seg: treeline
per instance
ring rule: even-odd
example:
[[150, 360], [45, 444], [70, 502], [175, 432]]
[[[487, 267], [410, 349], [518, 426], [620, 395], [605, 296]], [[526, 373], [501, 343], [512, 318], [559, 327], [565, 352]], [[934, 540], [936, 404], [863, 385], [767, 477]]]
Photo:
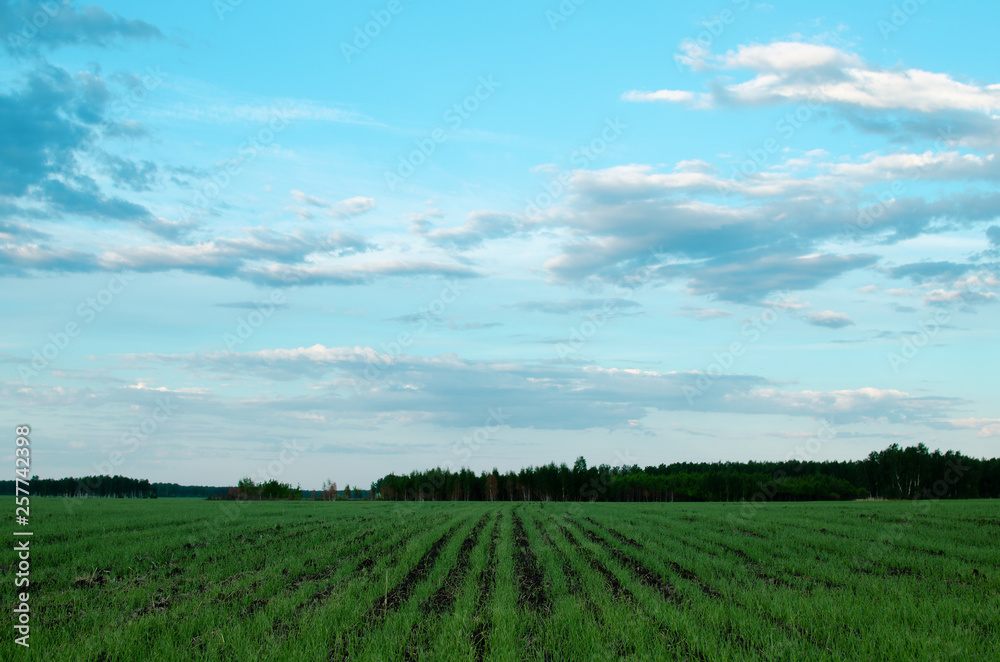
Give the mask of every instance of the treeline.
[[274, 479], [257, 484], [250, 478], [245, 478], [240, 480], [237, 486], [229, 488], [225, 494], [218, 497], [233, 500], [302, 500], [302, 491], [299, 487], [294, 488], [288, 483], [280, 482]]
[[[89, 476], [77, 478], [44, 479], [34, 475], [29, 482], [28, 489], [31, 496], [99, 497], [112, 498], [154, 498], [158, 496], [156, 487], [146, 479], [138, 479], [121, 476]], [[0, 481], [0, 495], [15, 495], [15, 480]]]
[[303, 490], [299, 487], [293, 487], [288, 483], [280, 482], [274, 479], [265, 482], [257, 483], [252, 479], [248, 477], [240, 480], [236, 487], [220, 488], [224, 492], [209, 498], [218, 498], [232, 500], [344, 500], [369, 498], [370, 490], [352, 489], [348, 484], [343, 490], [338, 491], [335, 483], [327, 481], [323, 490]]
[[[187, 497], [202, 498], [210, 498], [225, 495], [230, 488], [224, 487], [179, 485], [175, 483], [152, 483], [147, 479], [139, 479], [122, 476], [103, 476], [70, 477], [55, 479], [44, 479], [34, 476], [29, 482], [29, 494], [39, 496], [129, 498]], [[13, 495], [15, 491], [15, 481], [0, 481], [0, 495]]]
[[590, 468], [582, 456], [572, 466], [551, 464], [502, 473], [496, 470], [479, 474], [464, 468], [456, 472], [439, 468], [402, 475], [389, 474], [372, 485], [377, 498], [389, 500], [639, 501], [839, 500], [865, 498], [906, 499], [945, 498], [1000, 498], [1000, 459], [975, 459], [956, 452], [930, 452], [924, 444], [904, 449], [895, 444], [860, 461], [816, 461], [676, 463], [641, 468], [637, 465], [614, 467], [605, 464]]
[[[365, 499], [372, 497], [370, 490], [352, 489], [348, 486], [338, 491], [334, 483], [331, 490], [306, 490], [273, 480], [258, 484], [246, 477], [235, 487], [181, 485], [176, 483], [151, 483], [146, 479], [138, 479], [121, 476], [105, 476], [70, 477], [55, 479], [44, 479], [34, 475], [29, 482], [28, 488], [30, 496], [49, 496], [97, 498], [193, 498], [261, 500], [288, 499], [342, 500]], [[15, 496], [15, 480], [0, 480], [0, 496]]]
[[230, 488], [226, 487], [182, 485], [175, 483], [152, 483], [157, 492], [158, 497], [165, 498], [217, 498], [227, 493]]

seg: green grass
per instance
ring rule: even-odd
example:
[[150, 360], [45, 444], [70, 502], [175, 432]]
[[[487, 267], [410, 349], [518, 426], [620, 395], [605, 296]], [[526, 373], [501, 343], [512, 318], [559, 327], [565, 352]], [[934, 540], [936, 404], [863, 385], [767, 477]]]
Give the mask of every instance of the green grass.
[[[594, 504], [259, 502], [240, 504], [187, 500], [67, 500], [32, 499], [30, 651], [6, 641], [4, 659], [75, 660], [609, 660], [972, 660], [1000, 658], [1000, 507], [991, 501], [728, 504]], [[4, 564], [8, 633], [12, 632], [13, 564]]]

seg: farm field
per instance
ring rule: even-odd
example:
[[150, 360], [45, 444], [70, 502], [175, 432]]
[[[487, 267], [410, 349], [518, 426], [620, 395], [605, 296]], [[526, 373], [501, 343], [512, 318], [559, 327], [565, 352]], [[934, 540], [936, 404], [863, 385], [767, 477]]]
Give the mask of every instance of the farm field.
[[[554, 503], [214, 502], [195, 500], [64, 500], [36, 498], [32, 501], [31, 650], [5, 642], [5, 659], [86, 660], [526, 660], [674, 660], [1000, 660], [1000, 507], [992, 501], [776, 503], [753, 506], [736, 504]], [[13, 562], [4, 563], [7, 633], [12, 632]]]

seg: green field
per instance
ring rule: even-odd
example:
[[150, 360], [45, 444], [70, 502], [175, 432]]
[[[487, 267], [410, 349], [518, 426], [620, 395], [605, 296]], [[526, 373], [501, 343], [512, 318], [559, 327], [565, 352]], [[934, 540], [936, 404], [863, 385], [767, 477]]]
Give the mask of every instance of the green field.
[[[752, 507], [740, 504], [263, 502], [233, 503], [192, 500], [66, 500], [35, 498], [32, 502], [30, 651], [6, 641], [4, 659], [73, 660], [390, 660], [659, 659], [734, 660], [1000, 660], [1000, 507], [992, 501], [773, 503]], [[4, 564], [8, 620], [13, 604], [13, 564]]]

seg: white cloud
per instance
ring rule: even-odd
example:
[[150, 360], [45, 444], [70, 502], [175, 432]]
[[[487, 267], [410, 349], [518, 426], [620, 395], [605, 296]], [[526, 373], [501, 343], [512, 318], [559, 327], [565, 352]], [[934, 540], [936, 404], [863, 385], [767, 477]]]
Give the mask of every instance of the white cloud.
[[841, 328], [856, 324], [847, 314], [826, 310], [813, 312], [808, 315], [807, 321], [811, 324], [831, 328]]
[[762, 410], [792, 414], [796, 413], [814, 416], [850, 416], [873, 420], [883, 418], [902, 420], [924, 418], [938, 412], [943, 404], [939, 398], [918, 398], [900, 390], [865, 387], [853, 390], [788, 392], [769, 388], [761, 388], [744, 393], [727, 396], [734, 401], [742, 401]]
[[299, 190], [292, 189], [290, 193], [297, 202], [308, 205], [327, 208], [331, 205], [324, 200], [307, 194]]
[[965, 290], [955, 290], [935, 289], [926, 293], [923, 298], [924, 305], [943, 305], [957, 303], [983, 303], [990, 302], [996, 299], [996, 293], [992, 292], [981, 292]]
[[407, 276], [438, 276], [454, 278], [466, 278], [478, 276], [478, 272], [466, 265], [426, 260], [410, 260], [391, 259], [370, 261], [348, 266], [293, 265], [275, 264], [243, 269], [240, 275], [250, 280], [276, 286], [294, 283], [305, 285], [312, 284], [329, 284], [350, 285], [366, 283], [380, 277]]
[[682, 306], [679, 312], [675, 314], [702, 320], [719, 319], [733, 317], [734, 313], [726, 310], [714, 308], [706, 308], [695, 306]]
[[488, 239], [498, 239], [510, 236], [516, 233], [520, 228], [518, 221], [513, 215], [504, 213], [485, 211], [475, 211], [468, 214], [465, 225], [452, 228], [442, 228], [430, 230], [430, 224], [423, 220], [414, 223], [413, 231], [424, 236], [432, 243], [436, 245], [462, 250], [476, 248]]
[[375, 202], [373, 198], [360, 196], [356, 196], [336, 203], [331, 210], [330, 214], [334, 217], [343, 218], [357, 216], [375, 208]]
[[981, 437], [985, 438], [992, 437], [1000, 437], [1000, 419], [972, 418], [954, 419], [948, 420], [945, 422], [953, 428], [960, 429], [978, 429], [977, 437]]
[[373, 198], [360, 196], [345, 199], [335, 203], [331, 203], [321, 198], [306, 194], [302, 191], [293, 189], [290, 194], [297, 202], [304, 205], [326, 209], [329, 216], [335, 218], [346, 218], [356, 216], [375, 208], [375, 202]]
[[671, 90], [665, 89], [660, 91], [647, 92], [636, 90], [627, 91], [622, 96], [622, 100], [632, 102], [659, 102], [680, 103], [695, 108], [708, 108], [712, 106], [710, 95], [679, 90]]
[[1000, 109], [1000, 85], [983, 85], [959, 81], [946, 74], [915, 69], [899, 70], [882, 69], [866, 63], [857, 55], [830, 46], [788, 41], [768, 44], [743, 45], [721, 56], [713, 56], [704, 48], [691, 42], [684, 43], [678, 61], [696, 71], [715, 69], [747, 69], [756, 73], [755, 77], [744, 82], [721, 85], [710, 93], [699, 93], [681, 90], [629, 91], [622, 98], [627, 101], [659, 101], [684, 104], [702, 108], [723, 104], [748, 105], [809, 102], [870, 110], [904, 110], [925, 114], [960, 111], [989, 117]]
[[762, 302], [762, 305], [772, 308], [782, 309], [783, 310], [801, 310], [807, 308], [811, 305], [809, 302], [804, 302], [796, 298], [783, 299], [785, 300], [775, 301], [767, 300]]
[[906, 179], [1000, 179], [1000, 163], [995, 154], [979, 155], [949, 151], [937, 152], [927, 151], [920, 154], [901, 152], [885, 155], [869, 155], [869, 159], [854, 163], [836, 163], [826, 164], [826, 170], [836, 178], [850, 178], [867, 181], [884, 181]]
[[746, 68], [758, 71], [796, 71], [808, 69], [835, 67], [856, 67], [863, 66], [863, 62], [858, 56], [850, 54], [833, 47], [799, 42], [777, 42], [766, 45], [740, 45], [736, 51], [729, 50], [726, 54], [715, 59], [720, 67], [728, 69]]

